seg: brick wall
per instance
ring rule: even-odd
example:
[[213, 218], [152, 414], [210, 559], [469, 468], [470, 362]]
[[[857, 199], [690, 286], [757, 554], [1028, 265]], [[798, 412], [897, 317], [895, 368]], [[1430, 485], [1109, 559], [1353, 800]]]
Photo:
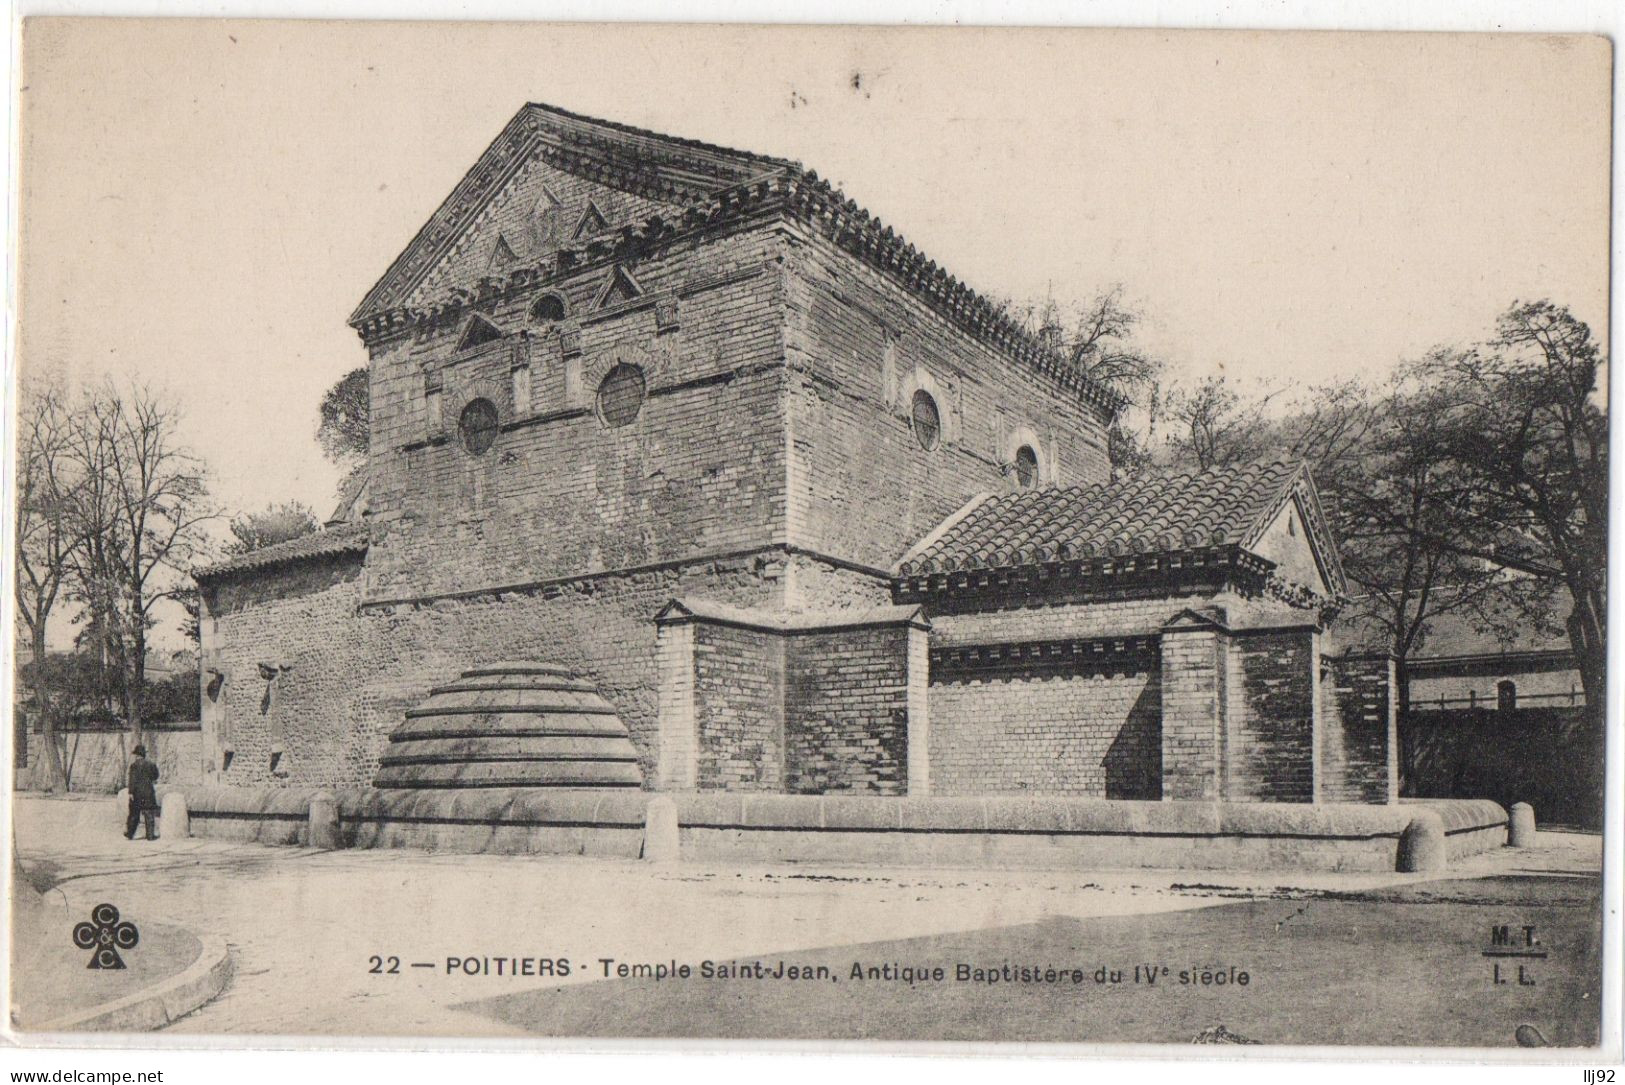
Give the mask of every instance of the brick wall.
[[784, 714], [787, 790], [795, 793], [858, 792], [904, 794], [908, 786], [909, 675], [909, 628], [893, 626], [795, 634], [787, 639]]
[[1223, 796], [1229, 801], [1314, 802], [1316, 782], [1314, 728], [1320, 657], [1317, 635], [1309, 630], [1241, 634], [1229, 638], [1224, 755]]
[[1326, 802], [1384, 803], [1397, 801], [1398, 791], [1396, 711], [1392, 660], [1386, 656], [1374, 657], [1323, 657], [1321, 693], [1321, 780], [1318, 800]]
[[[498, 305], [488, 314], [507, 337], [469, 350], [458, 350], [462, 323], [374, 345], [371, 362], [371, 509], [374, 533], [365, 598], [377, 602], [420, 598], [733, 552], [783, 541], [785, 474], [782, 274], [775, 263], [780, 243], [769, 229], [687, 241], [631, 268], [644, 295], [595, 311], [595, 299], [612, 265], [591, 267]], [[624, 362], [642, 369], [648, 394], [636, 419], [619, 429], [606, 426], [596, 410], [596, 388], [608, 371]], [[497, 404], [503, 428], [489, 452], [473, 456], [456, 436], [463, 404], [480, 395]], [[538, 322], [527, 309], [545, 291], [565, 295], [570, 313], [562, 323]], [[430, 381], [437, 383], [440, 422], [433, 420]]]
[[779, 634], [698, 622], [693, 627], [693, 681], [694, 715], [697, 726], [697, 784], [700, 790], [781, 791], [785, 782], [785, 638]]
[[1161, 677], [1154, 658], [1116, 673], [1055, 674], [933, 681], [931, 688], [931, 775], [934, 794], [1005, 794], [1150, 799], [1161, 797]]
[[[788, 254], [786, 357], [793, 374], [787, 393], [790, 541], [813, 550], [870, 566], [889, 567], [916, 540], [975, 493], [1015, 486], [1000, 468], [1013, 460], [1016, 434], [1024, 427], [1040, 447], [1044, 480], [1065, 483], [1104, 481], [1108, 472], [1103, 421], [1055, 381], [977, 341], [928, 308], [904, 288], [823, 239], [795, 233]], [[932, 450], [922, 448], [909, 424], [913, 392], [922, 386], [935, 397], [941, 421], [940, 444]]]
[[[359, 560], [333, 562], [319, 579], [308, 566], [262, 573], [247, 586], [218, 586], [206, 596], [204, 655], [227, 676], [217, 699], [204, 696], [206, 746], [224, 731], [235, 749], [231, 767], [209, 782], [237, 786], [369, 786], [388, 735], [430, 690], [477, 663], [523, 658], [575, 667], [596, 683], [630, 729], [646, 778], [653, 775], [658, 754], [659, 665], [653, 615], [673, 597], [692, 594], [746, 606], [769, 604], [780, 596], [781, 584], [748, 558], [548, 584], [529, 590], [397, 606], [362, 606]], [[258, 674], [261, 660], [287, 665], [268, 711], [260, 712], [266, 683]], [[275, 770], [270, 767], [270, 749], [280, 742], [286, 752]], [[301, 581], [302, 594], [288, 589], [291, 580]]]

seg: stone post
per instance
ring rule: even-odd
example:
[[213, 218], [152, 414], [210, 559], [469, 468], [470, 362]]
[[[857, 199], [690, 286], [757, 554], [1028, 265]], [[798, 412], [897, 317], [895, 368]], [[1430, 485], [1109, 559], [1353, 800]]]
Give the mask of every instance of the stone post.
[[333, 851], [341, 846], [337, 797], [330, 792], [317, 792], [311, 796], [308, 812], [308, 846]]
[[646, 808], [646, 817], [642, 856], [644, 860], [660, 863], [674, 862], [680, 858], [680, 829], [676, 804], [670, 797], [662, 795], [651, 798]]
[[1526, 803], [1518, 803], [1511, 806], [1508, 839], [1508, 846], [1516, 848], [1525, 848], [1535, 846], [1536, 821], [1532, 807]]
[[1397, 867], [1400, 872], [1421, 873], [1445, 870], [1447, 859], [1445, 834], [1442, 821], [1437, 814], [1429, 811], [1413, 818], [1401, 834]]
[[189, 836], [189, 813], [185, 795], [177, 790], [162, 795], [159, 822], [159, 835], [165, 839], [181, 839]]

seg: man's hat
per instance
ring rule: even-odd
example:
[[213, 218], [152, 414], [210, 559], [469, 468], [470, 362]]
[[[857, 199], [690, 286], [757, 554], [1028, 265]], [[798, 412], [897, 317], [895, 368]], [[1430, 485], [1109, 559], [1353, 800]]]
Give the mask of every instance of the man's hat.
[[138, 744], [134, 747], [133, 752], [134, 755], [144, 757], [147, 751], [143, 745]]

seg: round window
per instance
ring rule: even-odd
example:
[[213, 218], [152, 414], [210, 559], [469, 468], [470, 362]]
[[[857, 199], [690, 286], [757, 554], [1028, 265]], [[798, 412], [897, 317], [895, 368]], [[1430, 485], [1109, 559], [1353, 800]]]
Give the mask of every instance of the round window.
[[915, 392], [912, 403], [912, 425], [917, 440], [921, 447], [928, 451], [933, 450], [938, 446], [940, 439], [940, 415], [934, 398], [923, 389]]
[[1015, 459], [1015, 470], [1018, 483], [1021, 488], [1032, 488], [1038, 480], [1038, 461], [1036, 453], [1031, 446], [1023, 445], [1018, 449]]
[[600, 383], [597, 394], [598, 410], [603, 421], [609, 428], [619, 428], [629, 424], [638, 417], [646, 392], [646, 384], [642, 372], [638, 367], [624, 363], [615, 366]]
[[471, 454], [480, 455], [489, 450], [495, 442], [499, 427], [498, 413], [496, 407], [489, 399], [477, 398], [466, 405], [459, 418], [459, 431], [464, 448]]

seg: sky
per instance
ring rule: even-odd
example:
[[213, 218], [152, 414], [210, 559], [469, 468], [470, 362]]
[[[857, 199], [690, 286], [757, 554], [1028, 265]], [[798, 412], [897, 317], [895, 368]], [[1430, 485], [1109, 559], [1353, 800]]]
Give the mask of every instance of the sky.
[[1603, 38], [1479, 35], [1032, 30], [73, 20], [31, 20], [24, 27], [19, 370], [74, 381], [133, 377], [165, 387], [184, 409], [184, 439], [212, 468], [214, 494], [228, 512], [296, 499], [328, 513], [339, 475], [314, 440], [322, 392], [367, 357], [346, 316], [525, 100], [801, 162], [829, 179], [973, 288], [1011, 298], [1084, 299], [1117, 282], [1146, 314], [1141, 341], [1181, 372], [1309, 382], [1357, 374], [1374, 380], [1435, 344], [1482, 338], [1513, 299], [1552, 297], [1604, 332], [1608, 288], [1609, 50]]

